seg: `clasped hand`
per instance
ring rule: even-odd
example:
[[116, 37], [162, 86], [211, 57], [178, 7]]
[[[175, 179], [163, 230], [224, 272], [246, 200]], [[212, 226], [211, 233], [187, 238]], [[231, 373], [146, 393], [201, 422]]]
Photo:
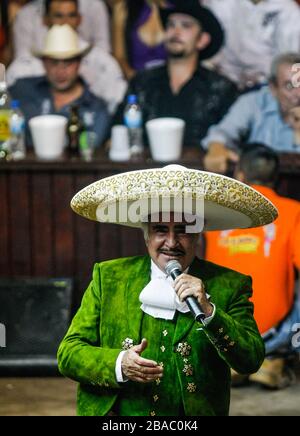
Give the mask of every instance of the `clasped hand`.
[[124, 354], [121, 365], [123, 375], [129, 380], [138, 382], [143, 383], [147, 383], [152, 382], [159, 378], [163, 377], [163, 368], [156, 362], [152, 360], [146, 359], [140, 356], [140, 355], [146, 348], [148, 344], [146, 339], [142, 339], [141, 343], [137, 345], [132, 347], [128, 350]]
[[[143, 383], [149, 383], [163, 377], [163, 367], [156, 362], [152, 360], [141, 357], [141, 353], [145, 350], [148, 344], [146, 339], [142, 339], [141, 343], [132, 347], [124, 353], [121, 365], [123, 376], [132, 381]], [[213, 314], [213, 307], [207, 298], [203, 282], [197, 278], [187, 274], [181, 274], [174, 282], [174, 288], [180, 300], [183, 301], [189, 296], [194, 296], [198, 301], [207, 318]]]

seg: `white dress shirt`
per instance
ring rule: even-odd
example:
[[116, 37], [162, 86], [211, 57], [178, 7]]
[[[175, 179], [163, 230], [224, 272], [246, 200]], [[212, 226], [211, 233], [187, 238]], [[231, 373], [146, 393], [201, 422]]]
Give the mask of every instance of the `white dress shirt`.
[[217, 16], [225, 31], [225, 46], [216, 56], [208, 61], [221, 73], [243, 87], [252, 86], [256, 83], [266, 83], [269, 76], [272, 59], [276, 56], [285, 52], [300, 52], [300, 8], [294, 0], [263, 0], [256, 4], [249, 0], [202, 0], [203, 5], [207, 7]]
[[[173, 319], [175, 314], [176, 310], [185, 313], [190, 310], [185, 302], [180, 302], [172, 284], [174, 280], [170, 277], [168, 277], [151, 259], [151, 280], [140, 293], [140, 301], [142, 302], [141, 309], [146, 313], [155, 318], [169, 319]], [[121, 366], [123, 356], [126, 351], [121, 351], [116, 361], [115, 373], [117, 381], [122, 383], [128, 381], [123, 376]], [[213, 314], [202, 321], [206, 325], [212, 320], [215, 314], [215, 305], [211, 303], [213, 307]], [[188, 273], [188, 268], [183, 272]], [[207, 298], [211, 297], [207, 294], [206, 294]]]
[[[43, 24], [44, 6], [44, 0], [34, 0], [28, 4], [24, 5], [17, 14], [13, 27], [13, 34], [14, 54], [15, 58], [25, 54], [29, 54], [37, 41], [43, 40], [47, 32], [47, 27]], [[103, 0], [79, 0], [79, 9], [82, 16], [82, 21], [78, 29], [79, 33], [83, 39], [101, 48], [105, 51], [110, 52], [111, 48], [110, 33], [109, 16], [106, 5]]]

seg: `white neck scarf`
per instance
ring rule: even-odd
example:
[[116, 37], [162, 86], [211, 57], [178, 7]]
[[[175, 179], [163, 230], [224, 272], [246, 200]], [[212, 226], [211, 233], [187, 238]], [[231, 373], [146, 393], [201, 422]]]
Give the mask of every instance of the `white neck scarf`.
[[[169, 320], [174, 318], [175, 312], [177, 310], [183, 313], [189, 312], [189, 308], [185, 302], [181, 303], [173, 287], [173, 279], [160, 270], [156, 264], [151, 259], [151, 280], [140, 293], [139, 299], [142, 303], [141, 308], [144, 312], [156, 318], [160, 318]], [[188, 269], [183, 272], [188, 272]]]

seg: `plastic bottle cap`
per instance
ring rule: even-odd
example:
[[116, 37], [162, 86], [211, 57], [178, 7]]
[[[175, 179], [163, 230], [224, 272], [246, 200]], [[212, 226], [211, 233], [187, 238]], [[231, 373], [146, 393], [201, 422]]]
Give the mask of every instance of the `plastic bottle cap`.
[[11, 103], [11, 108], [14, 109], [18, 109], [20, 107], [20, 103], [19, 100], [12, 100]]
[[128, 103], [131, 104], [137, 103], [137, 96], [133, 94], [129, 94], [131, 95], [128, 95], [127, 100]]

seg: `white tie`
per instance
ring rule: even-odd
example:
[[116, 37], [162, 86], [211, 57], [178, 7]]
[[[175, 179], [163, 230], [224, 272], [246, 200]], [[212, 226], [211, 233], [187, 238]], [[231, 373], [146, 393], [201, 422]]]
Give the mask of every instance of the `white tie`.
[[152, 279], [145, 287], [140, 294], [139, 298], [142, 303], [141, 308], [144, 312], [156, 318], [168, 319], [174, 319], [175, 311], [177, 310], [183, 313], [189, 312], [189, 308], [185, 302], [181, 303], [172, 285], [173, 280], [169, 277], [161, 276]]

